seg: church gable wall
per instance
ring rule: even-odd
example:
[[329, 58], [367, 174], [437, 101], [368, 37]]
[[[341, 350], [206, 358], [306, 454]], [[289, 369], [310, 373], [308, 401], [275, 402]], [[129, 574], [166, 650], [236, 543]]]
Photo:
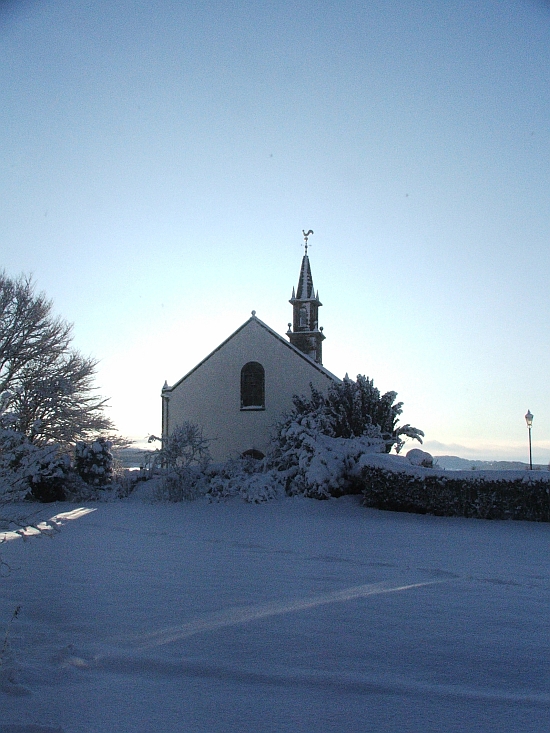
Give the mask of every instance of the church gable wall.
[[[201, 425], [205, 438], [211, 440], [210, 447], [214, 461], [220, 461], [237, 456], [247, 450], [254, 449], [266, 453], [273, 427], [284, 413], [292, 409], [292, 395], [297, 394], [309, 394], [309, 383], [325, 392], [332, 380], [330, 376], [299, 355], [254, 318], [168, 392], [168, 422], [164, 431], [171, 432], [175, 426], [187, 420]], [[241, 408], [241, 369], [249, 362], [257, 362], [263, 367], [265, 375], [265, 409], [253, 407]]]

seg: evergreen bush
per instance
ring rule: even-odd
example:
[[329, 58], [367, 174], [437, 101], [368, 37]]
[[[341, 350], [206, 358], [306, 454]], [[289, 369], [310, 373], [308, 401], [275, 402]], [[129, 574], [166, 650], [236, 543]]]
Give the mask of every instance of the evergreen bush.
[[331, 384], [326, 396], [310, 384], [311, 397], [297, 396], [293, 398], [294, 408], [286, 422], [298, 420], [303, 417], [309, 417], [319, 432], [330, 437], [349, 439], [372, 434], [372, 428], [378, 428], [385, 443], [385, 449], [388, 453], [394, 445], [398, 453], [404, 444], [407, 437], [422, 442], [423, 432], [409, 425], [397, 425], [403, 410], [403, 402], [395, 403], [397, 393], [393, 391], [383, 394], [373, 385], [373, 380], [359, 374], [355, 382], [346, 375], [341, 383]]
[[75, 444], [74, 459], [75, 472], [89, 485], [99, 487], [103, 487], [107, 486], [111, 483], [113, 474], [113, 456], [111, 452], [112, 442], [104, 438], [100, 438], [89, 444], [83, 441], [79, 441]]
[[61, 450], [58, 445], [49, 445], [37, 450], [38, 454], [35, 458], [34, 470], [30, 477], [31, 497], [38, 501], [46, 503], [65, 500], [71, 481], [71, 464], [69, 456]]
[[70, 459], [57, 444], [38, 446], [31, 442], [27, 436], [9, 426], [9, 417], [4, 414], [0, 419], [0, 501], [20, 501], [26, 499], [34, 499], [45, 502], [65, 500], [66, 486], [70, 476]]

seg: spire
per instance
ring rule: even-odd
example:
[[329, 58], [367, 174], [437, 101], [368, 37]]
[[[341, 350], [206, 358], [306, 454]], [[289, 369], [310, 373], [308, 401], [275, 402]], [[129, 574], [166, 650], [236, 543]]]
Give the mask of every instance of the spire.
[[302, 262], [297, 293], [296, 297], [299, 299], [304, 299], [315, 298], [314, 293], [312, 275], [308, 256], [306, 252], [303, 257]]
[[314, 289], [309, 258], [307, 253], [308, 247], [308, 238], [314, 231], [303, 231], [305, 246], [305, 252], [302, 260], [297, 289], [293, 288], [291, 302], [293, 309], [293, 320], [292, 329], [287, 332], [290, 342], [304, 353], [318, 363], [322, 365], [322, 349], [321, 344], [325, 337], [318, 325], [318, 308], [322, 305]]

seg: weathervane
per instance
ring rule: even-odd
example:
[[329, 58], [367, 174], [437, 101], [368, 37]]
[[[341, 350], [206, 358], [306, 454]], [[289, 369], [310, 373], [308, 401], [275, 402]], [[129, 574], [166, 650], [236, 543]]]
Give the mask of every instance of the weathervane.
[[314, 234], [313, 230], [309, 230], [306, 234], [305, 230], [301, 230], [303, 231], [304, 240], [305, 244], [305, 255], [307, 255], [308, 245], [308, 239], [310, 235]]

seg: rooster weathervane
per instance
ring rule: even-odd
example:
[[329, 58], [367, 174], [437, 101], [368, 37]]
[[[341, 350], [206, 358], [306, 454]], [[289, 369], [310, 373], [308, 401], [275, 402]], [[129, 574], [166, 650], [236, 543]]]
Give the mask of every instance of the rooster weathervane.
[[305, 246], [305, 255], [307, 255], [308, 245], [308, 239], [310, 235], [314, 234], [313, 230], [309, 230], [306, 234], [306, 231], [302, 229], [304, 238]]

